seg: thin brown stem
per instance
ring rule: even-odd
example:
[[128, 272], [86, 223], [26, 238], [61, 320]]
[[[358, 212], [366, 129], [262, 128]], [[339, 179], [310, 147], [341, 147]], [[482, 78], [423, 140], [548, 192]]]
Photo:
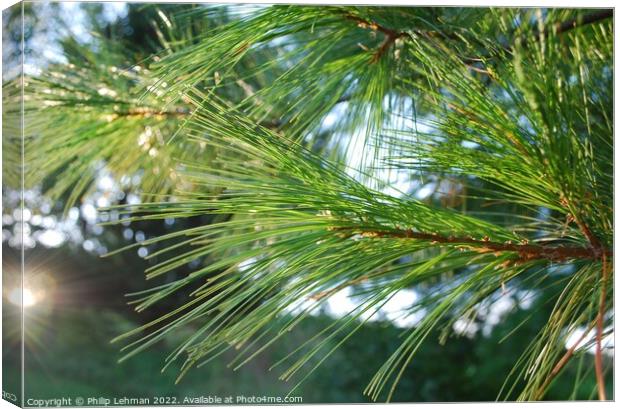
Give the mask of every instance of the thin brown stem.
[[[553, 33], [558, 35], [583, 26], [599, 22], [613, 17], [613, 9], [605, 9], [573, 19], [551, 25], [541, 33], [536, 31], [518, 38], [519, 42], [524, 45], [529, 41], [537, 42]], [[397, 31], [360, 17], [348, 13], [345, 18], [357, 22], [358, 26], [362, 28], [366, 28], [383, 33], [385, 37], [384, 40], [372, 57], [371, 62], [377, 62], [398, 38], [411, 37], [410, 33], [403, 31]], [[448, 39], [460, 39], [460, 37], [454, 33], [446, 33], [434, 31], [430, 31], [412, 30], [411, 32], [428, 37], [442, 37]], [[476, 57], [463, 57], [463, 61], [467, 63], [486, 60], [488, 57], [474, 56]], [[513, 47], [509, 46], [504, 46], [504, 51], [509, 52], [513, 52]], [[488, 74], [488, 72], [477, 67], [476, 71], [484, 74]]]
[[130, 109], [114, 112], [114, 115], [121, 117], [136, 117], [140, 118], [147, 117], [165, 118], [178, 117], [184, 117], [190, 115], [190, 110], [186, 108], [179, 108], [167, 110], [161, 110], [149, 107], [135, 107]]
[[599, 305], [599, 309], [596, 322], [596, 341], [595, 364], [595, 369], [597, 385], [599, 400], [606, 400], [604, 376], [602, 354], [602, 336], [604, 328], [604, 319], [606, 299], [606, 289], [608, 269], [607, 260], [607, 256], [603, 252], [602, 259], [601, 288]]
[[375, 63], [379, 61], [381, 58], [394, 43], [398, 37], [390, 35], [386, 35], [383, 42], [374, 54], [371, 60], [371, 63]]
[[354, 15], [347, 14], [346, 18], [357, 22], [358, 26], [362, 28], [366, 28], [371, 30], [380, 32], [384, 35], [384, 39], [380, 46], [374, 53], [371, 59], [371, 63], [375, 63], [379, 61], [383, 55], [387, 52], [396, 41], [397, 39], [410, 36], [405, 32], [400, 32], [383, 26]]
[[603, 249], [598, 238], [594, 235], [589, 227], [586, 223], [582, 221], [580, 217], [577, 216], [577, 212], [572, 212], [572, 218], [575, 222], [583, 234], [589, 242], [591, 246], [594, 251], [599, 251]]
[[368, 28], [374, 31], [378, 31], [382, 33], [386, 36], [408, 36], [408, 34], [404, 32], [399, 32], [395, 30], [385, 27], [376, 23], [357, 16], [351, 14], [347, 14], [346, 17], [347, 18], [354, 21], [358, 23], [358, 26], [362, 28]]
[[[136, 118], [140, 119], [145, 118], [153, 118], [161, 120], [178, 119], [182, 119], [191, 116], [191, 109], [181, 107], [174, 109], [164, 110], [160, 110], [148, 107], [138, 107], [126, 110], [114, 112], [110, 117], [114, 119], [121, 117], [124, 118]], [[273, 119], [275, 120], [268, 120], [259, 122], [258, 125], [262, 126], [269, 129], [278, 129], [283, 123], [279, 120]]]
[[[596, 319], [595, 358], [595, 371], [599, 400], [606, 400], [602, 350], [602, 340], [604, 328], [604, 317], [606, 306], [608, 266], [608, 262], [607, 258], [612, 256], [612, 253], [606, 250], [598, 238], [581, 218], [579, 212], [575, 208], [568, 199], [562, 198], [563, 203], [567, 209], [571, 220], [575, 222], [590, 245], [591, 251], [595, 259], [599, 259], [602, 261], [601, 284], [599, 307]], [[598, 17], [606, 18], [604, 13]], [[595, 21], [594, 18], [591, 22]]]
[[613, 9], [605, 9], [573, 19], [557, 23], [547, 28], [541, 33], [537, 32], [528, 37], [538, 40], [542, 37], [547, 37], [550, 33], [561, 34], [574, 29], [580, 27], [601, 21], [611, 18], [613, 18]]
[[588, 329], [584, 331], [577, 341], [572, 345], [560, 359], [556, 364], [543, 383], [538, 389], [535, 395], [535, 400], [540, 400], [545, 391], [551, 382], [560, 372], [573, 356], [575, 351], [579, 345], [586, 337], [590, 332], [594, 326], [592, 323]]

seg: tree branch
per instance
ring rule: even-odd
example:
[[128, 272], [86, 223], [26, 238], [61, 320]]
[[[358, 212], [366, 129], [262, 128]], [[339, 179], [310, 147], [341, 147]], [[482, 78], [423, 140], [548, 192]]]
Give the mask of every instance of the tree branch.
[[377, 229], [359, 229], [351, 227], [337, 227], [332, 230], [350, 231], [352, 236], [358, 234], [364, 237], [393, 238], [398, 238], [430, 241], [431, 244], [453, 244], [457, 247], [461, 245], [474, 251], [486, 253], [513, 252], [518, 255], [518, 261], [546, 260], [554, 262], [563, 262], [576, 259], [602, 259], [601, 289], [598, 314], [595, 321], [567, 351], [557, 363], [543, 383], [538, 389], [535, 395], [540, 398], [550, 383], [570, 360], [578, 346], [592, 329], [596, 325], [596, 339], [595, 370], [599, 400], [606, 400], [603, 365], [602, 360], [602, 336], [604, 328], [604, 319], [606, 299], [606, 289], [609, 270], [607, 258], [613, 256], [612, 251], [604, 248], [584, 223], [579, 224], [590, 243], [590, 247], [537, 245], [524, 242], [517, 244], [510, 242], [495, 242], [486, 237], [479, 239], [468, 237], [444, 236], [438, 234], [412, 231], [412, 229], [381, 230]]
[[541, 36], [545, 39], [550, 33], [561, 34], [574, 29], [580, 27], [601, 21], [609, 18], [613, 18], [613, 9], [605, 9], [587, 15], [552, 25], [551, 27], [545, 29], [542, 33], [537, 32], [530, 36], [538, 40]]
[[490, 241], [488, 237], [477, 239], [470, 237], [444, 236], [433, 233], [417, 232], [410, 229], [405, 230], [399, 229], [395, 230], [361, 229], [350, 227], [337, 227], [332, 230], [350, 230], [352, 235], [359, 234], [365, 237], [398, 238], [428, 241], [432, 244], [445, 244], [462, 245], [462, 248], [469, 248], [476, 251], [492, 253], [503, 252], [512, 252], [517, 253], [519, 261], [546, 260], [557, 262], [564, 262], [575, 259], [599, 259], [601, 255], [612, 256], [611, 250], [602, 250], [602, 254], [592, 248], [573, 246], [553, 246], [534, 244], [523, 242], [519, 243]]
[[345, 18], [355, 21], [360, 28], [367, 28], [372, 30], [381, 32], [384, 36], [384, 40], [376, 51], [371, 59], [371, 63], [375, 63], [379, 61], [384, 54], [390, 49], [397, 39], [404, 37], [409, 37], [409, 34], [405, 32], [400, 32], [380, 25], [357, 16], [348, 13]]
[[[113, 119], [120, 117], [131, 118], [146, 118], [150, 117], [162, 120], [166, 119], [177, 118], [177, 119], [191, 116], [191, 109], [180, 107], [167, 110], [161, 110], [148, 107], [139, 107], [137, 108], [133, 108], [122, 111], [117, 111], [109, 115]], [[283, 125], [282, 121], [274, 119], [260, 122], [257, 124], [269, 129], [276, 129]], [[347, 99], [341, 99], [344, 101]]]
[[147, 107], [137, 107], [115, 112], [111, 115], [115, 115], [119, 117], [156, 117], [162, 119], [172, 117], [183, 117], [187, 116], [192, 112], [187, 108], [180, 108], [165, 110], [161, 110], [153, 108]]
[[[613, 17], [613, 9], [605, 9], [593, 13], [555, 24], [544, 29], [542, 33], [539, 31], [522, 36], [518, 39], [521, 44], [525, 44], [530, 40], [537, 42], [553, 33], [557, 34], [561, 34], [583, 26], [602, 21]], [[375, 52], [371, 61], [373, 63], [379, 60], [398, 38], [411, 37], [408, 32], [394, 30], [357, 16], [347, 13], [346, 18], [356, 22], [359, 27], [381, 32], [385, 37], [383, 42]], [[414, 30], [415, 33], [422, 35], [440, 36], [445, 38], [454, 39], [460, 38], [452, 33], [432, 32], [423, 32], [418, 30]], [[479, 57], [463, 57], [463, 61], [467, 63], [482, 61], [483, 59]], [[505, 52], [512, 52], [514, 47], [508, 46], [503, 46]], [[487, 71], [478, 68], [473, 70], [488, 75]], [[469, 65], [467, 66], [471, 68], [477, 68]]]

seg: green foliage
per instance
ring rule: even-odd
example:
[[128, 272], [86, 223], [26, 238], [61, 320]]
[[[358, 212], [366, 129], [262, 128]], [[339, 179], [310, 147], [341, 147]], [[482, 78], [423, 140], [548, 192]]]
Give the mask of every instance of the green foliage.
[[182, 122], [187, 111], [170, 103], [163, 111], [160, 105], [163, 101], [154, 95], [140, 100], [134, 96], [148, 86], [147, 74], [138, 66], [126, 69], [120, 68], [118, 62], [102, 60], [99, 54], [73, 42], [78, 59], [70, 61], [70, 71], [51, 66], [42, 77], [28, 79], [28, 96], [34, 95], [25, 101], [25, 147], [27, 168], [26, 173], [26, 185], [30, 186], [44, 179], [49, 175], [54, 175], [54, 183], [47, 192], [54, 200], [68, 192], [67, 208], [88, 191], [98, 170], [105, 164], [118, 178], [139, 174], [140, 178], [140, 189], [149, 195], [171, 193], [178, 184], [176, 174], [180, 167], [177, 161], [191, 157], [192, 152], [199, 155], [207, 153], [205, 149], [189, 150], [180, 138], [170, 144], [166, 143], [175, 128]]
[[[399, 344], [364, 389], [373, 400], [390, 397], [424, 341], [437, 332], [443, 342], [458, 322], [475, 319], [486, 301], [546, 284], [556, 287], [547, 321], [532, 339], [512, 374], [521, 400], [540, 400], [557, 374], [571, 332], [596, 326], [598, 339], [613, 329], [611, 251], [612, 238], [612, 22], [603, 11], [573, 10], [394, 8], [276, 6], [247, 11], [240, 7], [192, 9], [170, 16], [158, 11], [166, 31], [157, 31], [164, 48], [147, 68], [119, 69], [118, 49], [89, 50], [76, 44], [64, 44], [79, 57], [65, 67], [51, 66], [43, 76], [28, 79], [33, 95], [31, 111], [26, 149], [35, 182], [53, 176], [52, 198], [70, 191], [69, 204], [83, 195], [92, 180], [94, 165], [102, 162], [120, 178], [143, 170], [139, 190], [149, 194], [141, 204], [119, 208], [134, 221], [214, 215], [213, 223], [180, 230], [135, 245], [156, 247], [149, 257], [162, 258], [171, 251], [184, 250], [147, 269], [147, 278], [155, 279], [190, 263], [199, 264], [191, 274], [133, 295], [137, 311], [143, 311], [181, 290], [192, 290], [188, 303], [127, 334], [126, 359], [185, 327], [195, 330], [168, 355], [166, 367], [185, 357], [181, 375], [234, 348], [238, 352], [231, 365], [237, 369], [287, 335], [341, 289], [354, 288], [356, 307], [312, 336], [273, 366], [288, 364], [280, 378], [295, 381], [293, 391], [400, 291], [414, 288], [421, 297], [405, 314], [423, 314], [419, 323], [403, 331]], [[391, 193], [393, 174], [405, 174], [414, 185], [414, 191]], [[433, 183], [439, 192], [426, 201], [415, 198], [415, 190]], [[201, 19], [216, 19], [221, 25], [193, 25]], [[588, 346], [579, 346], [571, 354], [583, 356]], [[337, 110], [339, 117], [330, 125], [326, 119]], [[149, 131], [157, 141], [141, 143]], [[505, 396], [515, 397], [509, 384]]]

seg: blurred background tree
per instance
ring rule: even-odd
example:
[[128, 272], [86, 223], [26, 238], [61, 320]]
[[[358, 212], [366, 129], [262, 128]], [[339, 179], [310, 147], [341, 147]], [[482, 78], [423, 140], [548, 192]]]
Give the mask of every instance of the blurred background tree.
[[[550, 264], [485, 255], [487, 237], [540, 244], [590, 247], [578, 223], [558, 202], [564, 199], [540, 180], [547, 177], [569, 178], [574, 168], [597, 174], [585, 184], [597, 199], [581, 210], [605, 249], [611, 244], [611, 13], [597, 10], [492, 10], [477, 8], [280, 7], [122, 4], [116, 7], [91, 2], [78, 5], [72, 20], [55, 18], [68, 12], [54, 3], [27, 6], [34, 32], [46, 33], [51, 55], [39, 59], [38, 41], [27, 42], [25, 212], [19, 211], [18, 174], [4, 173], [3, 253], [7, 272], [20, 244], [27, 247], [27, 270], [32, 289], [46, 282], [28, 310], [26, 395], [40, 398], [67, 395], [197, 396], [207, 394], [285, 395], [295, 385], [278, 380], [279, 372], [267, 370], [309, 340], [327, 350], [340, 346], [323, 361], [321, 353], [307, 355], [308, 378], [293, 392], [306, 402], [364, 402], [363, 387], [417, 327], [427, 339], [404, 370], [391, 399], [397, 401], [461, 401], [507, 399], [592, 399], [599, 394], [593, 363], [594, 337], [581, 343], [559, 375], [550, 377], [561, 358], [597, 315], [601, 265], [572, 259]], [[258, 249], [287, 241], [287, 233], [259, 236], [265, 222], [251, 218], [256, 206], [274, 219], [288, 201], [273, 203], [261, 198], [270, 184], [283, 187], [280, 195], [300, 197], [299, 208], [336, 203], [318, 218], [360, 217], [359, 221], [328, 226], [329, 235], [339, 228], [380, 245], [375, 249], [376, 267], [362, 257], [365, 247], [334, 247], [342, 266], [317, 253], [318, 259], [342, 272], [342, 277], [315, 276], [320, 290], [298, 296], [323, 302], [274, 347], [234, 372], [226, 366], [236, 355], [227, 350], [174, 385], [181, 362], [159, 374], [165, 355], [203, 328], [200, 320], [169, 328], [148, 350], [133, 344], [141, 354], [116, 365], [121, 353], [109, 340], [185, 305], [205, 281], [184, 279], [224, 259], [205, 275], [214, 279], [237, 267], [241, 276], [279, 261], [267, 251], [261, 265]], [[450, 209], [445, 213], [423, 213], [447, 225], [466, 227], [475, 240], [460, 244], [464, 257], [434, 251], [437, 238], [422, 240], [422, 248], [376, 237], [376, 233], [399, 236], [413, 219], [391, 227], [370, 218], [406, 217], [439, 208]], [[394, 285], [395, 278], [435, 257], [427, 275], [395, 287], [410, 300], [388, 304], [343, 341], [323, 331], [338, 324], [369, 295]], [[462, 260], [477, 253], [499, 272], [469, 294], [450, 312], [434, 316], [432, 311], [476, 270]], [[192, 241], [194, 231], [212, 228], [230, 243], [211, 255], [207, 240], [197, 251], [158, 240], [166, 235]], [[569, 169], [548, 156], [544, 166], [536, 166], [538, 138], [545, 134], [544, 146], [564, 149], [563, 160], [583, 151], [586, 158]], [[550, 344], [536, 379], [511, 372], [519, 356], [535, 356], [541, 341]], [[159, 292], [145, 294], [136, 314], [122, 294], [143, 291], [145, 269], [159, 282]], [[592, 287], [576, 289], [578, 308], [561, 314], [570, 276], [579, 276]], [[341, 193], [362, 203], [334, 200], [329, 190], [344, 180]], [[572, 146], [559, 145], [554, 136], [560, 130], [571, 135]], [[605, 321], [611, 323], [611, 285], [607, 283]], [[15, 82], [5, 77], [4, 98], [15, 97]], [[235, 303], [218, 307], [244, 322]], [[123, 209], [129, 205], [152, 216], [135, 217]], [[101, 259], [97, 257], [127, 245], [133, 249]], [[452, 168], [458, 156], [479, 161]], [[3, 150], [18, 143], [4, 132]], [[584, 189], [577, 177], [559, 183]], [[284, 190], [301, 178], [306, 185], [299, 190]], [[451, 145], [438, 152], [427, 148], [443, 144], [445, 136]], [[4, 160], [6, 170], [16, 165], [17, 155]], [[273, 156], [274, 169], [264, 166], [266, 152]], [[310, 231], [309, 244], [327, 239]], [[291, 214], [291, 226], [310, 219]], [[303, 197], [304, 190], [316, 194], [318, 203]], [[5, 117], [18, 114], [5, 102]], [[58, 21], [58, 27], [40, 26], [42, 21]], [[526, 148], [513, 149], [511, 136]], [[257, 154], [239, 141], [259, 146]], [[611, 360], [605, 358], [604, 372], [611, 371]], [[97, 208], [121, 205], [101, 214]], [[256, 317], [257, 304], [244, 317]], [[254, 260], [239, 269], [239, 259]], [[274, 295], [258, 293], [265, 303]], [[608, 398], [613, 380], [606, 376]], [[233, 241], [249, 233], [249, 242]], [[309, 251], [300, 244], [294, 252]], [[542, 71], [531, 78], [529, 69]]]

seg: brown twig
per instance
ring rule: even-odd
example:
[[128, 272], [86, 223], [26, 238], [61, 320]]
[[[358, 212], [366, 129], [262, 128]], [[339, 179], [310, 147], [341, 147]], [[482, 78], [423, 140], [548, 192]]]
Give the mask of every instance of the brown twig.
[[583, 333], [579, 338], [566, 352], [556, 364], [543, 383], [538, 389], [535, 395], [535, 399], [538, 400], [542, 398], [542, 395], [551, 382], [559, 373], [569, 361], [573, 356], [575, 351], [579, 345], [586, 337], [590, 332], [594, 326], [592, 323]]
[[[570, 220], [575, 222], [584, 236], [589, 242], [591, 251], [596, 259], [602, 260], [601, 285], [599, 307], [596, 319], [596, 328], [595, 371], [599, 400], [606, 400], [604, 376], [602, 357], [602, 336], [604, 328], [604, 317], [606, 306], [606, 300], [608, 267], [607, 258], [613, 255], [606, 250], [600, 241], [587, 224], [581, 218], [578, 211], [575, 210], [576, 206], [572, 206], [571, 201], [565, 196], [561, 198], [561, 202], [567, 210]], [[602, 19], [605, 14], [599, 14]], [[567, 217], [567, 224], [569, 219]]]
[[603, 370], [602, 353], [602, 336], [604, 324], [604, 320], [606, 297], [606, 285], [608, 270], [607, 261], [607, 257], [605, 253], [602, 253], [602, 260], [601, 287], [599, 306], [596, 322], [596, 340], [595, 363], [595, 370], [597, 385], [599, 400], [606, 400], [605, 386]]
[[[517, 41], [524, 45], [531, 40], [535, 42], [547, 37], [552, 33], [561, 34], [583, 26], [605, 20], [613, 17], [613, 9], [605, 9], [581, 17], [554, 24], [546, 28], [542, 32], [536, 31], [520, 37]], [[384, 40], [372, 57], [371, 62], [377, 62], [394, 43], [398, 38], [411, 37], [408, 32], [394, 30], [357, 16], [347, 13], [346, 18], [356, 22], [359, 27], [381, 32], [385, 36]], [[445, 33], [432, 31], [424, 32], [417, 30], [412, 30], [417, 34], [434, 37], [438, 36], [451, 39], [456, 39], [461, 38], [453, 33]], [[482, 58], [478, 56], [476, 57], [464, 57], [463, 60], [466, 63], [481, 61], [489, 57]], [[468, 64], [468, 66], [476, 71], [485, 74], [489, 73], [485, 70], [474, 67]], [[503, 46], [505, 52], [512, 52], [514, 47], [508, 46]]]
[[603, 253], [603, 248], [598, 239], [593, 233], [586, 223], [581, 220], [581, 218], [576, 216], [573, 212], [572, 214], [571, 212], [573, 221], [575, 222], [583, 234], [589, 242], [591, 247], [594, 252], [599, 253], [599, 257], [598, 258], [602, 257]]
[[125, 110], [115, 111], [113, 114], [119, 117], [136, 117], [140, 118], [149, 117], [163, 118], [178, 117], [182, 117], [186, 116], [190, 114], [190, 110], [186, 108], [179, 108], [167, 110], [161, 110], [153, 108], [147, 107], [136, 107]]
[[[145, 118], [153, 118], [161, 120], [172, 119], [172, 118], [179, 119], [191, 116], [191, 109], [182, 107], [166, 110], [160, 110], [148, 107], [138, 107], [115, 112], [109, 115], [110, 120], [121, 117], [126, 118], [136, 118], [140, 119]], [[277, 129], [283, 125], [282, 121], [276, 119], [272, 120], [267, 120], [259, 122], [258, 125], [270, 129]], [[347, 100], [344, 96], [342, 99], [337, 102], [343, 102]]]
[[380, 46], [374, 53], [371, 59], [371, 63], [375, 63], [379, 61], [384, 54], [390, 49], [397, 39], [410, 36], [407, 32], [400, 32], [383, 26], [351, 14], [347, 14], [345, 18], [355, 21], [359, 27], [369, 29], [380, 32], [384, 35], [384, 39]]
[[599, 11], [566, 21], [557, 23], [545, 28], [542, 32], [538, 31], [523, 37], [521, 37], [521, 42], [524, 43], [529, 39], [533, 39], [537, 41], [548, 36], [553, 33], [557, 34], [561, 34], [574, 29], [580, 27], [601, 21], [611, 18], [613, 18], [613, 9], [604, 9]]

